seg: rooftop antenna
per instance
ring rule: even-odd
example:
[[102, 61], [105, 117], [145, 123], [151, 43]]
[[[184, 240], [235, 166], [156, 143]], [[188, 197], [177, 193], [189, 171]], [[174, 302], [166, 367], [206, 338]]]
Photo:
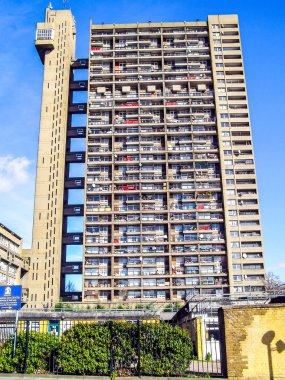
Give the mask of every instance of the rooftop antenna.
[[53, 9], [51, 1], [48, 6], [49, 9]]
[[66, 9], [66, 0], [62, 0], [63, 2], [63, 8]]

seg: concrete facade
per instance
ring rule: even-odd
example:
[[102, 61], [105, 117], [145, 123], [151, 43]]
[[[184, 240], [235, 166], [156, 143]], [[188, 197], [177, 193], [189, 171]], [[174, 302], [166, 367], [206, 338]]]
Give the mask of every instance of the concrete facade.
[[[194, 22], [98, 25], [90, 24], [89, 59], [74, 61], [75, 33], [72, 12], [47, 9], [45, 23], [37, 25], [36, 46], [44, 66], [43, 91], [36, 188], [29, 307], [52, 305], [60, 300], [83, 303], [162, 302], [184, 300], [189, 296], [258, 293], [264, 291], [264, 265], [256, 178], [238, 19], [236, 15], [209, 16], [207, 22]], [[73, 103], [73, 91], [87, 91], [88, 103]], [[74, 69], [89, 67], [88, 80], [74, 80]], [[74, 123], [75, 114], [86, 114], [85, 125]], [[84, 190], [82, 202], [73, 202], [71, 195]], [[85, 151], [72, 149], [80, 139], [85, 139]], [[85, 163], [84, 174], [73, 175]]]
[[33, 229], [33, 238], [31, 254], [31, 271], [29, 277], [29, 306], [35, 307], [58, 301], [60, 297], [61, 256], [62, 241], [63, 207], [65, 168], [66, 136], [68, 112], [70, 69], [72, 60], [75, 54], [75, 25], [73, 17], [70, 11], [66, 10], [55, 11], [49, 8], [46, 10], [45, 23], [37, 23], [37, 31], [35, 44], [44, 65], [44, 72], [38, 152]]

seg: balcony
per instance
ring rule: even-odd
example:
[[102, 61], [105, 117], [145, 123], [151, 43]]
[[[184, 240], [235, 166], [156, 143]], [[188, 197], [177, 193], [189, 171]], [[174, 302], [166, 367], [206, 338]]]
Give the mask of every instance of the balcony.
[[45, 56], [47, 52], [52, 51], [54, 48], [54, 29], [45, 27], [49, 24], [42, 23], [38, 23], [37, 26], [35, 44], [38, 53], [40, 57], [42, 63], [44, 64], [45, 60]]
[[[90, 101], [89, 106], [89, 107], [92, 113], [92, 109], [98, 108], [102, 109], [103, 108], [108, 108], [112, 107], [113, 104], [112, 101], [106, 102], [107, 101], [103, 102], [98, 102]], [[91, 114], [90, 116], [92, 116]]]

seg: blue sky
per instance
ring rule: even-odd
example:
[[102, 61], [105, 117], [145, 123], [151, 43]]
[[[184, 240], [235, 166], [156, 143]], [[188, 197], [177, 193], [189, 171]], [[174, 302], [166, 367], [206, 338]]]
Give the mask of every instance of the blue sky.
[[[285, 136], [285, 125], [283, 115], [285, 100], [285, 78], [284, 74], [285, 50], [284, 38], [285, 32], [285, 0], [266, 1], [262, 0], [101, 0], [69, 0], [76, 19], [77, 31], [77, 57], [87, 57], [89, 25], [90, 17], [94, 23], [112, 23], [158, 21], [181, 21], [206, 20], [207, 14], [224, 14], [235, 13], [239, 14], [252, 125], [259, 187], [266, 262], [267, 270], [272, 270], [285, 281], [285, 250], [284, 245], [285, 225], [284, 221], [285, 203], [282, 199], [285, 185], [285, 152], [284, 148]], [[0, 70], [1, 74], [0, 91], [0, 122], [1, 128], [0, 151], [0, 221], [16, 232], [24, 238], [25, 246], [29, 246], [31, 241], [33, 200], [43, 68], [34, 46], [35, 23], [44, 21], [44, 9], [48, 4], [48, 0], [0, 0]], [[56, 0], [52, 2], [55, 9], [59, 8], [63, 2]]]

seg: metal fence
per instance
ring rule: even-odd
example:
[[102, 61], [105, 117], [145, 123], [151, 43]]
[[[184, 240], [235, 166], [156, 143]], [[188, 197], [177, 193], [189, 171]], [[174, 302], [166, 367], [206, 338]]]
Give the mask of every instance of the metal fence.
[[187, 329], [193, 342], [193, 347], [195, 358], [190, 365], [190, 372], [199, 375], [221, 376], [225, 375], [222, 372], [220, 349], [221, 349], [220, 332], [219, 322], [217, 317], [212, 318], [203, 316], [193, 318], [182, 324], [183, 328]]
[[[49, 373], [60, 374], [67, 373], [61, 357], [58, 356], [58, 341], [69, 332], [71, 328], [79, 324], [89, 325], [94, 323], [98, 326], [103, 326], [107, 331], [106, 339], [108, 348], [105, 353], [105, 364], [98, 368], [90, 369], [87, 363], [85, 368], [85, 358], [81, 358], [80, 353], [83, 349], [84, 341], [78, 348], [78, 361], [82, 360], [83, 370], [70, 374], [100, 375], [133, 376], [149, 375], [156, 376], [161, 374], [157, 367], [169, 355], [168, 362], [169, 372], [160, 375], [186, 376], [193, 374], [199, 375], [222, 376], [220, 360], [220, 351], [219, 330], [217, 318], [212, 319], [195, 318], [182, 324], [181, 328], [188, 331], [193, 345], [193, 355], [187, 364], [177, 361], [177, 356], [173, 355], [172, 348], [168, 347], [161, 348], [156, 335], [163, 333], [154, 326], [158, 326], [166, 330], [169, 325], [158, 320], [135, 320], [127, 324], [128, 329], [122, 329], [123, 322], [84, 320], [62, 320], [19, 320], [16, 332], [15, 321], [0, 321], [0, 372], [1, 370], [1, 357], [6, 359], [6, 372], [10, 369], [19, 373]], [[90, 356], [94, 352], [90, 346]], [[17, 342], [13, 341], [17, 335]], [[147, 357], [149, 351], [151, 357]]]

